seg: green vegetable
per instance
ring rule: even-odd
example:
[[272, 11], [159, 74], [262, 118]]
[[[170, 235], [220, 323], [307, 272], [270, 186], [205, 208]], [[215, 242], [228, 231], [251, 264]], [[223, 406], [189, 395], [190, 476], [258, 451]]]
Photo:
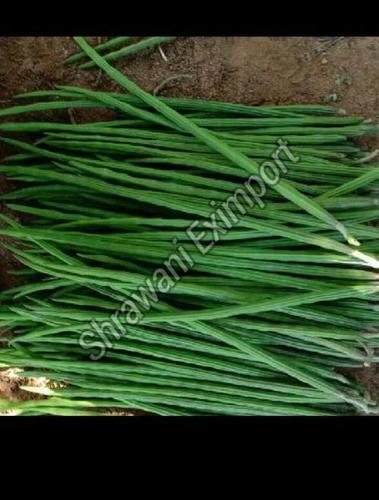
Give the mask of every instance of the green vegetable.
[[[378, 218], [378, 164], [359, 161], [368, 154], [350, 138], [377, 132], [360, 117], [342, 116], [328, 105], [256, 106], [200, 100], [151, 97], [106, 62], [131, 51], [133, 44], [102, 57], [81, 38], [76, 39], [83, 50], [65, 62], [90, 58], [130, 93], [125, 94], [66, 87], [22, 95], [41, 101], [0, 110], [2, 117], [56, 109], [108, 107], [119, 114], [106, 122], [71, 124], [52, 121], [2, 122], [0, 139], [16, 149], [2, 164], [0, 171], [10, 178], [26, 184], [0, 197], [22, 222], [1, 214], [0, 234], [7, 238], [2, 244], [26, 268], [15, 271], [17, 285], [0, 293], [0, 325], [7, 348], [0, 350], [1, 367], [23, 368], [22, 377], [44, 377], [49, 381], [43, 386], [26, 385], [21, 388], [45, 398], [21, 402], [0, 400], [0, 410], [25, 415], [103, 415], [114, 409], [137, 409], [158, 415], [347, 415], [376, 413], [379, 406], [351, 376], [351, 369], [376, 364], [379, 332], [377, 323], [379, 232], [371, 223]], [[260, 175], [263, 162], [271, 161], [282, 137], [297, 160], [279, 157], [286, 168], [275, 187], [268, 185], [259, 202], [237, 209], [244, 200], [241, 190], [250, 174]], [[127, 37], [119, 37], [98, 47], [100, 53], [125, 42]], [[33, 133], [33, 144], [8, 137], [19, 132]], [[359, 250], [348, 245], [357, 243], [352, 234], [362, 242]]]
[[[116, 51], [111, 52], [104, 56], [107, 61], [113, 61], [126, 56], [139, 52], [139, 51], [172, 41], [177, 37], [161, 37], [153, 37], [141, 40], [140, 41], [120, 49]], [[96, 65], [91, 61], [78, 66], [82, 69], [87, 69]]]
[[[121, 37], [115, 37], [94, 47], [100, 54], [110, 48], [114, 48], [127, 42], [132, 38], [128, 36]], [[81, 53], [74, 54], [66, 59], [63, 63], [66, 64], [76, 62], [86, 57], [86, 52], [79, 52]]]

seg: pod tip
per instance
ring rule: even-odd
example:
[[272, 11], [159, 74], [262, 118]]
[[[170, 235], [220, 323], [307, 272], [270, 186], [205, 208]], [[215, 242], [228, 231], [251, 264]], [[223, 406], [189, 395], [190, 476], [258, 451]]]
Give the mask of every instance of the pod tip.
[[48, 396], [56, 395], [56, 393], [52, 390], [47, 387], [43, 387], [25, 386], [20, 386], [20, 389], [24, 390], [24, 391], [38, 394]]

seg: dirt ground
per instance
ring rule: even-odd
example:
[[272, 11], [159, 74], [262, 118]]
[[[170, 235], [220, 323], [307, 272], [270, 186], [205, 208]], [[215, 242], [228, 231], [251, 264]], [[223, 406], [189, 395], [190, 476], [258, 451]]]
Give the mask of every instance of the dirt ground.
[[[160, 95], [213, 99], [251, 104], [330, 103], [352, 114], [361, 115], [379, 122], [378, 82], [379, 78], [379, 37], [243, 37], [184, 37], [162, 47], [165, 57], [155, 48], [117, 62], [117, 67], [148, 91], [153, 91], [168, 78], [176, 76], [159, 90]], [[75, 44], [70, 37], [10, 37], [0, 39], [0, 108], [11, 105], [15, 94], [28, 91], [52, 88], [56, 85], [75, 85], [98, 89], [119, 90], [116, 85], [96, 69], [87, 71], [60, 64], [62, 60], [76, 50]], [[356, 377], [366, 385], [369, 391], [379, 400], [379, 368], [357, 370]], [[7, 287], [14, 281], [8, 271], [16, 264], [9, 255], [0, 248], [0, 288]], [[107, 112], [85, 110], [68, 114], [66, 110], [53, 113], [64, 120], [86, 121], [107, 116]], [[0, 395], [17, 395], [17, 386], [11, 378], [0, 379]], [[9, 190], [12, 186], [0, 176], [0, 193]], [[365, 142], [372, 148], [379, 148], [379, 138]], [[9, 150], [0, 144], [0, 160]], [[105, 41], [99, 37], [90, 41]], [[5, 208], [0, 205], [0, 211], [4, 212]]]

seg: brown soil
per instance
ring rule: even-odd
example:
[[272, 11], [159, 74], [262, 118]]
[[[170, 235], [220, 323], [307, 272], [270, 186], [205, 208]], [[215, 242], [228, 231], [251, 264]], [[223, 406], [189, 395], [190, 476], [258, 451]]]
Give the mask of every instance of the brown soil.
[[[118, 67], [146, 90], [152, 91], [167, 78], [175, 75], [179, 77], [167, 83], [159, 93], [163, 95], [213, 99], [253, 104], [315, 103], [333, 102], [351, 114], [363, 115], [375, 121], [379, 119], [378, 83], [379, 77], [379, 37], [343, 37], [337, 38], [293, 37], [196, 37], [192, 38], [181, 38], [163, 47], [167, 62], [162, 57], [158, 50], [151, 50], [118, 62]], [[56, 85], [75, 85], [99, 89], [118, 90], [117, 86], [97, 70], [82, 71], [73, 66], [64, 66], [59, 63], [77, 48], [70, 37], [0, 38], [0, 107], [11, 105], [14, 94], [28, 91], [52, 88]], [[379, 400], [379, 371], [375, 368], [360, 370], [357, 376]], [[8, 271], [16, 264], [6, 251], [0, 249], [0, 287], [8, 286], [14, 281]], [[83, 121], [106, 118], [107, 112], [87, 111], [70, 114], [66, 111], [54, 112], [54, 116], [67, 120]], [[0, 193], [9, 190], [10, 184], [0, 177]], [[365, 142], [372, 148], [379, 148], [379, 137]], [[0, 384], [0, 395], [10, 393], [3, 379]], [[0, 144], [0, 158], [10, 150]]]

